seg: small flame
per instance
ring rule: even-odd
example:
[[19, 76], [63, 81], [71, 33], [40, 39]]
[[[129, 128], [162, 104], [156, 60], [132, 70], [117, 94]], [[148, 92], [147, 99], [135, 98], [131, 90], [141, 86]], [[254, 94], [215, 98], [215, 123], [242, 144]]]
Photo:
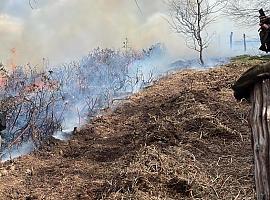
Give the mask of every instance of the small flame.
[[0, 87], [4, 88], [5, 87], [7, 82], [7, 78], [1, 75], [0, 76]]
[[44, 89], [48, 91], [54, 91], [58, 89], [59, 85], [58, 81], [54, 80], [52, 80], [48, 82], [44, 82], [43, 80], [39, 79], [38, 79], [33, 82], [35, 83], [30, 84], [26, 86], [25, 86], [24, 90], [26, 93], [30, 93], [35, 92], [39, 90], [44, 90]]
[[8, 62], [9, 67], [10, 65], [11, 70], [14, 70], [16, 68], [17, 64], [16, 65], [17, 56], [17, 52], [16, 48], [13, 48], [9, 51], [11, 52], [11, 56]]

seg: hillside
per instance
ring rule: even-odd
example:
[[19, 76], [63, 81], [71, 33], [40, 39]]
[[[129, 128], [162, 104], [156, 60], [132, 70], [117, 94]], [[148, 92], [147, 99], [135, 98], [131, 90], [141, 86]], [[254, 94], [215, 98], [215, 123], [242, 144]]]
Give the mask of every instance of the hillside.
[[6, 200], [11, 199], [48, 199], [52, 200], [69, 199], [137, 199], [141, 200], [152, 199], [254, 199], [252, 156], [250, 137], [250, 132], [247, 121], [249, 106], [246, 102], [235, 102], [231, 88], [232, 83], [248, 68], [259, 63], [266, 62], [262, 59], [251, 59], [243, 57], [233, 61], [227, 65], [204, 71], [186, 70], [175, 73], [163, 78], [147, 89], [130, 97], [122, 102], [121, 106], [98, 117], [79, 131], [70, 141], [64, 142], [51, 139], [40, 150], [22, 158], [2, 164], [0, 170], [0, 199]]

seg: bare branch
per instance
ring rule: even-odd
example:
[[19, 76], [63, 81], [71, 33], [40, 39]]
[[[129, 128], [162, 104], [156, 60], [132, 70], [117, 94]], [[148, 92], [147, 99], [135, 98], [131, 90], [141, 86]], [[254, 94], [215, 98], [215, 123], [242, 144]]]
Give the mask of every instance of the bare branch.
[[138, 9], [141, 14], [142, 16], [143, 14], [143, 13], [141, 9], [137, 0], [134, 0], [136, 5]]
[[210, 24], [215, 22], [217, 17], [216, 14], [218, 12], [227, 4], [227, 1], [223, 1], [219, 0], [214, 1], [202, 0], [168, 0], [168, 4], [170, 9], [170, 17], [171, 19], [169, 23], [172, 28], [178, 33], [182, 34], [185, 38], [187, 47], [196, 51], [200, 53], [199, 54], [201, 64], [204, 64], [203, 57], [203, 50], [208, 47], [211, 37], [208, 36], [207, 32], [207, 28]]
[[33, 4], [34, 3], [32, 2], [37, 3], [36, 0], [28, 0], [29, 6], [33, 9], [34, 9]]
[[259, 16], [258, 10], [263, 7], [267, 14], [267, 12], [269, 12], [270, 3], [268, 1], [256, 0], [230, 0], [225, 10], [224, 14], [232, 19], [240, 25], [243, 26], [253, 26], [258, 24], [259, 22], [258, 18]]

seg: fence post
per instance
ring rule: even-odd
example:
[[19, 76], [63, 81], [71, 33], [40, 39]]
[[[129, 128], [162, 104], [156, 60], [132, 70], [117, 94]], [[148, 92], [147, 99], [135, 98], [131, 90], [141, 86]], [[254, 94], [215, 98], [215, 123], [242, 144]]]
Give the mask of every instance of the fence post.
[[255, 179], [257, 198], [259, 200], [269, 200], [270, 198], [269, 177], [270, 179], [270, 159], [269, 161], [270, 155], [269, 146], [270, 132], [269, 134], [270, 128], [270, 80], [267, 79], [255, 84], [253, 91], [251, 93], [251, 102], [252, 106], [250, 114], [250, 118], [249, 122], [251, 127], [253, 140], [253, 147], [255, 170]]
[[233, 43], [233, 32], [231, 32], [230, 37], [230, 49], [232, 49]]
[[246, 40], [246, 34], [244, 32], [243, 36], [244, 48], [245, 53], [247, 49]]
[[257, 200], [270, 200], [270, 62], [269, 64], [257, 66], [250, 69], [241, 76], [236, 82], [233, 86], [234, 93], [235, 97], [239, 100], [245, 98], [249, 100], [251, 104], [251, 107], [249, 119], [249, 123], [251, 128], [252, 136], [252, 145], [254, 157], [255, 182], [256, 188], [256, 194]]

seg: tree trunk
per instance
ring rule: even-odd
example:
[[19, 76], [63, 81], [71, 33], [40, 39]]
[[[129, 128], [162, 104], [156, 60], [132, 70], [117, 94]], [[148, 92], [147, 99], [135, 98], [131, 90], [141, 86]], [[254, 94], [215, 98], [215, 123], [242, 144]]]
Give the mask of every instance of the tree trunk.
[[262, 81], [255, 84], [253, 91], [251, 92], [251, 96], [252, 108], [250, 114], [250, 124], [252, 132], [252, 143], [254, 155], [255, 175], [256, 191], [256, 195], [258, 200], [269, 200], [270, 198], [270, 150], [269, 146], [270, 132], [269, 134], [270, 128], [270, 80], [267, 79]]
[[204, 65], [203, 54], [203, 49], [204, 48], [200, 47], [199, 56], [201, 65], [203, 66]]
[[202, 16], [201, 9], [201, 1], [198, 0], [196, 1], [197, 5], [197, 31], [196, 35], [197, 34], [195, 38], [196, 38], [199, 48], [199, 55], [200, 63], [203, 67], [204, 63], [203, 56], [203, 40], [201, 36], [201, 20]]

